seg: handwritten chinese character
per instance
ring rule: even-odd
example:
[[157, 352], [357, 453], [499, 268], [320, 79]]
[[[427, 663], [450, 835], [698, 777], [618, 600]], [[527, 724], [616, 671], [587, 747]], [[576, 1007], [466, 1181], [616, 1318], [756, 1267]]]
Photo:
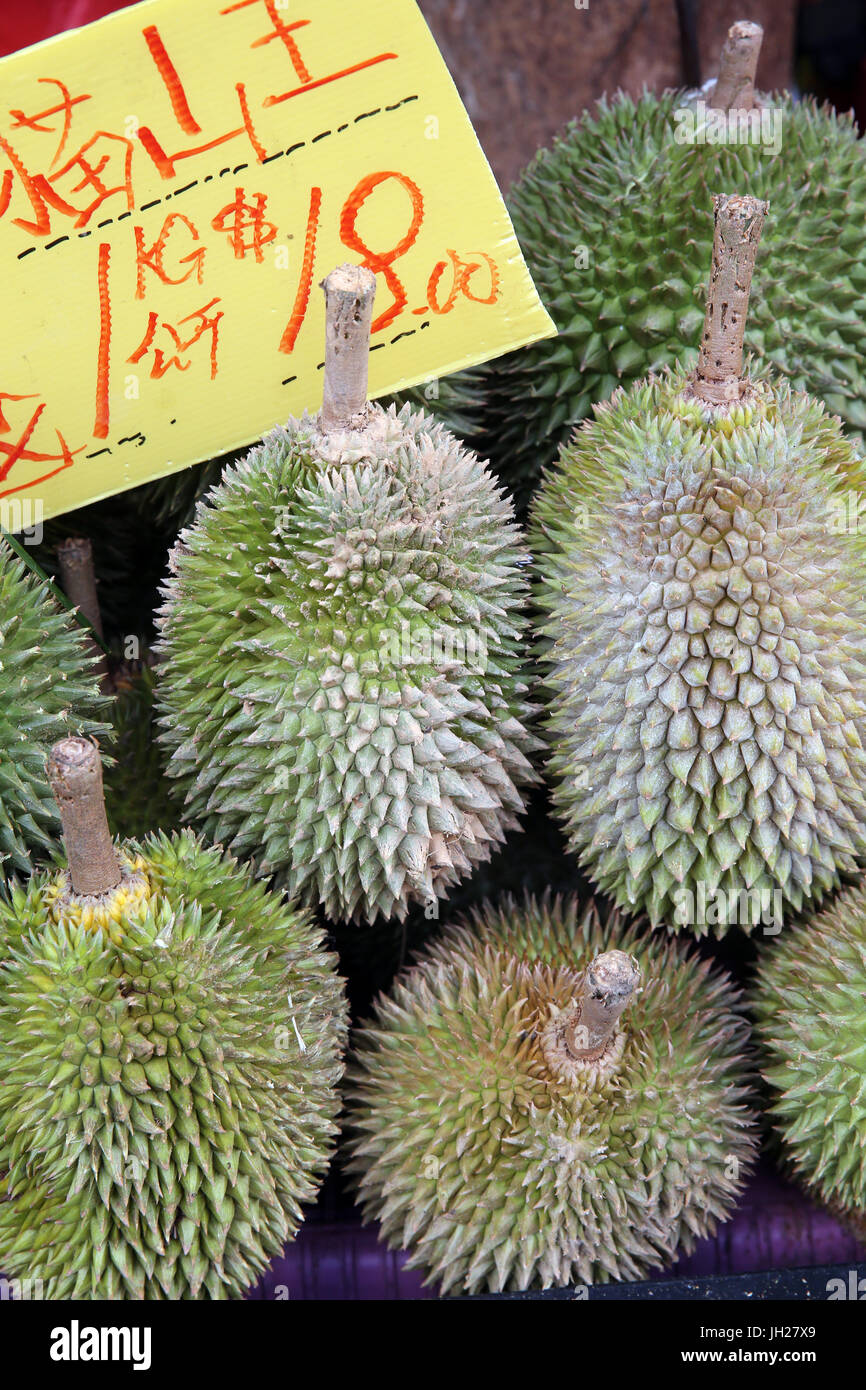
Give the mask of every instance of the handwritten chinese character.
[[[247, 251], [252, 250], [258, 263], [263, 261], [262, 247], [275, 239], [277, 232], [276, 226], [265, 220], [266, 195], [262, 193], [253, 194], [256, 203], [247, 203], [244, 188], [237, 187], [233, 202], [225, 206], [212, 220], [213, 229], [227, 234], [236, 259], [244, 259]], [[248, 231], [252, 236], [248, 241], [245, 235]]]
[[216, 377], [218, 369], [217, 358], [219, 323], [223, 316], [223, 310], [210, 316], [209, 311], [222, 300], [215, 296], [205, 306], [177, 321], [179, 325], [197, 322], [190, 336], [183, 337], [174, 326], [159, 317], [155, 311], [149, 312], [147, 329], [140, 345], [126, 360], [131, 363], [139, 363], [153, 345], [158, 329], [162, 328], [172, 340], [175, 350], [168, 355], [161, 347], [154, 347], [150, 377], [161, 379], [172, 366], [184, 372], [192, 365], [191, 360], [182, 361], [180, 354], [188, 351], [206, 334], [210, 333], [210, 374], [212, 379]]

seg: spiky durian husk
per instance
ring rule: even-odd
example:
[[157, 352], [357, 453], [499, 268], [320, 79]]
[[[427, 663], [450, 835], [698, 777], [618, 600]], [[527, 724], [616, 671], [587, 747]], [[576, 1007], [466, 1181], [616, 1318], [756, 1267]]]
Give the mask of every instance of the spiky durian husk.
[[[653, 922], [721, 932], [734, 921], [749, 931], [774, 903], [773, 892], [794, 908], [834, 887], [866, 846], [866, 539], [845, 509], [866, 483], [862, 456], [818, 403], [786, 386], [755, 385], [750, 398], [725, 415], [683, 396], [687, 378], [673, 373], [616, 394], [576, 434], [542, 484], [533, 513], [549, 674], [555, 802], [583, 866], [624, 907], [646, 909]], [[689, 920], [700, 884], [715, 906], [709, 921]]]
[[0, 1268], [6, 1276], [41, 1280], [45, 1298], [227, 1298], [250, 1286], [294, 1234], [302, 1218], [300, 1205], [314, 1195], [331, 1150], [346, 1019], [340, 983], [317, 927], [230, 860], [185, 834], [127, 843], [120, 852], [125, 875], [118, 889], [101, 899], [70, 899], [66, 873], [38, 874], [0, 910], [0, 1070]]
[[344, 453], [328, 457], [329, 440], [308, 417], [276, 429], [233, 470], [181, 538], [160, 619], [162, 664], [158, 693], [170, 774], [186, 792], [184, 815], [240, 855], [256, 855], [262, 873], [277, 873], [291, 895], [321, 902], [335, 920], [404, 916], [410, 901], [435, 902], [516, 825], [523, 803], [519, 787], [535, 779], [526, 756], [537, 744], [522, 722], [531, 714], [520, 672], [526, 556], [509, 505], [482, 463], [429, 418], [405, 408], [399, 415], [371, 405], [367, 430], [343, 437]]
[[60, 608], [45, 585], [36, 580], [6, 543], [0, 538], [0, 889], [10, 873], [28, 874], [34, 860], [51, 858], [59, 825], [56, 806], [45, 773], [45, 758], [52, 743], [68, 735], [106, 733], [108, 726], [92, 717], [103, 708], [93, 670], [95, 664], [82, 629]]
[[471, 443], [480, 427], [483, 403], [482, 376], [480, 368], [469, 368], [448, 376], [436, 378], [381, 400], [380, 404], [387, 409], [392, 403], [399, 412], [407, 404], [416, 410], [424, 412], [464, 442]]
[[[153, 518], [158, 526], [169, 535], [174, 535], [193, 522], [198, 501], [209, 493], [220, 481], [225, 469], [240, 461], [246, 450], [220, 456], [156, 480], [140, 489], [136, 496], [136, 503], [141, 515]], [[392, 402], [399, 411], [406, 403], [427, 413], [463, 440], [470, 440], [480, 425], [482, 395], [480, 389], [480, 373], [470, 369], [408, 389], [381, 402], [386, 407]]]
[[862, 1005], [866, 992], [866, 892], [860, 887], [846, 889], [818, 914], [767, 943], [761, 953], [752, 996], [757, 1036], [763, 1051], [763, 1073], [772, 1091], [771, 1112], [791, 1169], [817, 1197], [848, 1218], [862, 1223], [866, 1214], [866, 1019]]
[[353, 1015], [368, 1013], [377, 994], [388, 988], [399, 971], [416, 960], [425, 947], [447, 927], [479, 906], [485, 899], [505, 895], [542, 894], [549, 891], [587, 894], [592, 890], [566, 847], [564, 837], [551, 812], [547, 787], [538, 785], [527, 795], [527, 809], [519, 827], [507, 835], [503, 844], [494, 850], [489, 862], [479, 865], [471, 875], [449, 893], [447, 902], [414, 907], [404, 921], [382, 920], [360, 932], [352, 926], [334, 928], [333, 942], [349, 985]]
[[141, 516], [152, 516], [157, 527], [168, 537], [175, 537], [181, 529], [193, 522], [197, 503], [219, 483], [224, 470], [243, 458], [243, 451], [238, 451], [201, 462], [145, 484], [137, 493], [137, 505]]
[[769, 200], [771, 214], [762, 230], [747, 339], [757, 357], [818, 397], [859, 432], [866, 429], [866, 260], [860, 231], [866, 211], [866, 157], [851, 117], [780, 92], [761, 99], [781, 112], [781, 149], [759, 144], [677, 144], [675, 111], [685, 105], [685, 94], [669, 92], [660, 97], [646, 94], [637, 102], [621, 94], [569, 126], [563, 136], [538, 153], [509, 196], [509, 207], [525, 258], [559, 334], [489, 363], [483, 372], [484, 420], [477, 447], [489, 456], [518, 499], [523, 501], [574, 425], [618, 387], [675, 362], [692, 363], [703, 326], [706, 272], [713, 241], [712, 195], [728, 188]]
[[158, 743], [154, 706], [156, 674], [146, 655], [143, 660], [123, 663], [112, 672], [112, 684], [115, 691], [111, 709], [113, 738], [107, 749], [114, 760], [103, 772], [106, 808], [112, 833], [123, 838], [139, 838], [156, 830], [170, 831], [180, 826], [180, 808], [170, 793], [170, 784], [165, 773], [165, 756]]
[[[728, 1216], [754, 1152], [753, 1119], [748, 1109], [747, 1028], [729, 980], [670, 939], [649, 938], [573, 898], [527, 899], [482, 908], [467, 927], [454, 928], [378, 1002], [373, 1021], [358, 1032], [350, 1071], [351, 1163], [365, 1217], [379, 1220], [387, 1243], [412, 1250], [410, 1266], [425, 1269], [443, 1292], [517, 1289], [636, 1278], [673, 1260]], [[616, 948], [630, 953], [640, 965], [644, 987], [618, 1024], [621, 1055], [613, 1073], [600, 1066], [569, 1082], [551, 1072], [540, 1037], [549, 1019], [573, 1000], [583, 970], [598, 952]]]

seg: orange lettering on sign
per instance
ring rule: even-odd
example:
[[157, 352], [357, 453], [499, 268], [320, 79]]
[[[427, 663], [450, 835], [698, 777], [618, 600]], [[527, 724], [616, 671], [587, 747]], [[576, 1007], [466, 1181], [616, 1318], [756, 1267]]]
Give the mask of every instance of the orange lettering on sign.
[[13, 128], [24, 128], [39, 132], [55, 133], [55, 127], [41, 124], [46, 118], [63, 112], [64, 119], [59, 142], [51, 163], [55, 163], [64, 149], [72, 121], [73, 107], [85, 101], [91, 100], [90, 94], [82, 94], [72, 98], [69, 90], [63, 82], [58, 79], [45, 77], [37, 79], [40, 83], [54, 85], [60, 89], [62, 100], [57, 104], [29, 117], [20, 109], [10, 109], [10, 115], [16, 119]]
[[[84, 446], [74, 451], [70, 450], [61, 432], [54, 428], [61, 451], [50, 453], [28, 447], [46, 408], [43, 400], [32, 412], [14, 444], [0, 437], [0, 485], [7, 480], [16, 464], [24, 462], [41, 464], [47, 462], [59, 465], [35, 477], [29, 477], [24, 481], [19, 480], [5, 490], [0, 490], [0, 498], [34, 487], [73, 465], [75, 453], [80, 453]], [[19, 402], [39, 399], [34, 395], [17, 395], [0, 391], [0, 436], [11, 433], [12, 427], [6, 418], [3, 407], [3, 401]]]
[[[484, 252], [472, 253], [479, 256], [488, 269], [490, 277], [490, 288], [486, 296], [472, 293], [470, 287], [473, 275], [481, 269], [481, 261], [463, 261], [455, 251], [449, 249], [447, 253], [452, 265], [452, 285], [444, 303], [439, 303], [438, 292], [439, 282], [448, 265], [446, 261], [438, 262], [430, 276], [427, 289], [429, 310], [437, 314], [446, 314], [454, 308], [458, 294], [462, 293], [469, 300], [483, 304], [497, 303], [500, 280], [499, 273], [492, 258]], [[413, 312], [423, 314], [426, 310], [422, 308]]]
[[[357, 184], [344, 205], [340, 222], [341, 239], [345, 245], [363, 257], [361, 264], [374, 272], [382, 274], [394, 298], [394, 303], [374, 320], [370, 328], [373, 333], [387, 326], [395, 319], [407, 302], [405, 287], [393, 268], [394, 261], [407, 252], [415, 242], [422, 224], [424, 204], [420, 188], [407, 175], [394, 171], [386, 171], [368, 175]], [[412, 208], [412, 216], [409, 230], [391, 251], [381, 253], [370, 251], [356, 230], [357, 217], [364, 204], [376, 188], [392, 179], [397, 181], [409, 192]]]
[[149, 250], [145, 248], [144, 229], [139, 225], [134, 226], [137, 271], [136, 298], [141, 299], [145, 297], [145, 270], [150, 269], [163, 283], [174, 285], [182, 284], [196, 274], [199, 285], [203, 280], [203, 265], [207, 249], [203, 246], [178, 258], [175, 269], [184, 266], [190, 267], [183, 273], [172, 277], [165, 268], [164, 257], [169, 239], [176, 226], [186, 227], [193, 241], [199, 241], [198, 230], [189, 218], [182, 214], [172, 213], [165, 220], [159, 235]]
[[280, 352], [289, 353], [293, 350], [307, 309], [311, 292], [317, 236], [322, 197], [322, 188], [315, 187], [311, 190], [310, 207], [307, 222], [304, 251], [301, 274], [293, 309], [279, 346]]
[[[226, 233], [236, 259], [244, 259], [247, 251], [252, 250], [258, 263], [263, 261], [262, 247], [275, 239], [277, 232], [276, 226], [265, 220], [264, 216], [267, 200], [266, 195], [261, 193], [254, 194], [255, 204], [246, 202], [244, 188], [238, 187], [235, 191], [234, 201], [223, 208], [213, 219], [211, 224], [215, 230]], [[247, 241], [244, 234], [249, 231], [252, 239]]]
[[204, 306], [178, 321], [182, 325], [198, 320], [195, 328], [189, 336], [183, 338], [174, 326], [159, 319], [159, 315], [153, 311], [149, 312], [147, 329], [141, 344], [126, 360], [131, 363], [138, 363], [146, 354], [153, 344], [158, 328], [162, 327], [172, 340], [176, 351], [169, 355], [160, 347], [154, 347], [150, 376], [156, 379], [161, 379], [172, 366], [186, 372], [192, 364], [190, 360], [182, 361], [179, 354], [187, 351], [209, 332], [211, 336], [210, 349], [210, 376], [215, 379], [218, 371], [217, 356], [219, 323], [223, 316], [223, 310], [209, 316], [208, 311], [221, 301], [218, 296], [213, 298]]

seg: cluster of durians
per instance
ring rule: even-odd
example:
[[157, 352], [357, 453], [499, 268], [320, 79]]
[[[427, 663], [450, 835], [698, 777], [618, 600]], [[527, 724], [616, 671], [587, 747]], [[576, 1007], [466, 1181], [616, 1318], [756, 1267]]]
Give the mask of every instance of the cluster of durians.
[[[802, 385], [826, 381], [830, 368], [810, 355], [814, 380], [794, 368], [808, 315], [792, 288], [783, 325], [761, 301], [758, 346], [782, 374], [744, 373], [743, 349], [753, 270], [780, 167], [755, 156], [717, 167], [672, 139], [673, 100], [648, 98], [636, 109], [621, 100], [576, 128], [526, 176], [526, 205], [582, 218], [610, 174], [619, 200], [606, 244], [641, 290], [611, 307], [602, 264], [585, 305], [561, 262], [575, 227], [547, 235], [538, 281], [567, 323], [556, 342], [490, 370], [488, 428], [510, 440], [507, 414], [542, 473], [525, 543], [510, 500], [487, 463], [424, 411], [367, 401], [367, 363], [375, 277], [349, 265], [329, 274], [323, 409], [278, 427], [225, 470], [175, 544], [158, 619], [159, 682], [146, 662], [136, 676], [133, 714], [99, 696], [87, 642], [1, 542], [0, 747], [0, 1270], [62, 1298], [220, 1298], [241, 1295], [294, 1234], [326, 1168], [336, 1131], [348, 1018], [340, 978], [312, 910], [365, 929], [438, 906], [516, 830], [546, 744], [556, 807], [578, 862], [615, 907], [579, 895], [503, 898], [450, 925], [358, 1029], [348, 1079], [349, 1168], [365, 1213], [444, 1291], [476, 1292], [638, 1278], [671, 1262], [730, 1215], [757, 1149], [750, 1032], [741, 994], [682, 937], [786, 921], [784, 935], [765, 944], [754, 996], [775, 1104], [797, 1174], [849, 1220], [866, 1220], [866, 1039], [858, 1009], [866, 984], [866, 905], [856, 885], [833, 897], [866, 857], [866, 549], [858, 528], [839, 521], [866, 483], [861, 447]], [[715, 195], [710, 280], [696, 365], [683, 360], [703, 253], [659, 267], [628, 218], [664, 235], [650, 174], [696, 211], [712, 177], [749, 191]], [[866, 179], [846, 128], [810, 108], [783, 102], [783, 114], [822, 146], [824, 163], [808, 197], [844, 202], [834, 157], [856, 198]], [[122, 738], [135, 713], [155, 719], [184, 829], [161, 833], [151, 802], [123, 822], [152, 750]], [[838, 309], [837, 341], [810, 327], [844, 381], [823, 396], [860, 426], [860, 328]], [[711, 110], [754, 101], [755, 25], [732, 29]], [[99, 715], [107, 710], [121, 739], [116, 824], [136, 837], [112, 839], [103, 802]], [[528, 662], [530, 553], [534, 560], [540, 692]], [[768, 277], [798, 243], [780, 221], [760, 269]], [[866, 274], [840, 228], [851, 285]], [[661, 366], [665, 371], [610, 394], [609, 385]], [[642, 160], [640, 203], [622, 168]], [[807, 194], [779, 201], [793, 219]]]

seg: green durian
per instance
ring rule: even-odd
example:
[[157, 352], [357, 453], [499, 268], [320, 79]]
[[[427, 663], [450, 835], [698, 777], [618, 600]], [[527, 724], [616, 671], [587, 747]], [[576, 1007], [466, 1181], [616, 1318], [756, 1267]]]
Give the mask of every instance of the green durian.
[[846, 889], [806, 922], [799, 923], [763, 947], [751, 998], [756, 1018], [756, 1035], [764, 1054], [763, 1074], [771, 1092], [770, 1112], [788, 1165], [810, 1192], [866, 1235], [866, 1020], [863, 1003], [866, 993], [866, 894], [861, 886]]
[[[184, 816], [240, 856], [255, 855], [260, 872], [277, 875], [291, 895], [322, 904], [334, 920], [403, 916], [411, 902], [433, 903], [499, 843], [524, 807], [520, 788], [536, 779], [527, 756], [535, 747], [521, 666], [527, 557], [508, 502], [483, 464], [426, 415], [365, 404], [365, 378], [341, 425], [306, 416], [276, 429], [224, 478], [174, 552], [162, 610], [158, 701], [170, 775], [185, 795]], [[374, 277], [363, 271], [363, 290], [353, 291], [360, 316], [349, 325], [366, 355]], [[325, 369], [325, 406], [333, 375]]]
[[636, 1279], [672, 1261], [729, 1216], [755, 1152], [754, 1118], [749, 1108], [748, 1028], [730, 980], [676, 940], [646, 935], [576, 898], [527, 899], [483, 907], [466, 925], [453, 928], [377, 1004], [373, 1020], [358, 1031], [348, 1074], [350, 1171], [366, 1219], [377, 1219], [387, 1244], [410, 1251], [409, 1267], [423, 1269], [444, 1293], [512, 1290]]
[[37, 580], [6, 542], [0, 537], [0, 774], [0, 889], [11, 873], [28, 874], [34, 863], [51, 855], [58, 826], [56, 808], [45, 774], [45, 756], [52, 742], [71, 733], [103, 734], [109, 728], [96, 717], [105, 709], [97, 687], [94, 659], [81, 628], [60, 607], [46, 585]]
[[[717, 229], [705, 336], [697, 373], [674, 372], [619, 392], [578, 429], [540, 489], [533, 514], [548, 687], [554, 797], [574, 851], [592, 878], [624, 908], [646, 910], [654, 924], [722, 932], [735, 922], [747, 931], [829, 891], [866, 850], [866, 544], [856, 505], [866, 483], [862, 453], [820, 403], [782, 383], [741, 380], [742, 336], [754, 250], [765, 206], [755, 199], [716, 197]], [[712, 911], [699, 911], [701, 895], [712, 900]]]
[[172, 539], [194, 520], [197, 505], [200, 499], [207, 496], [214, 487], [218, 485], [225, 470], [237, 463], [244, 456], [245, 450], [237, 450], [190, 466], [144, 484], [137, 492], [137, 506], [142, 517], [150, 517], [159, 532]]
[[[143, 486], [136, 494], [136, 508], [161, 531], [172, 537], [194, 521], [197, 504], [220, 482], [224, 472], [243, 458], [247, 450], [238, 450], [173, 473]], [[439, 378], [384, 399], [382, 403], [385, 407], [393, 403], [399, 411], [406, 403], [425, 413], [462, 439], [469, 438], [479, 428], [481, 413], [480, 373], [471, 368], [448, 377]]]
[[399, 412], [407, 403], [413, 409], [431, 417], [451, 433], [465, 441], [472, 440], [480, 427], [483, 408], [482, 368], [468, 368], [444, 377], [435, 378], [382, 399], [380, 403], [386, 408], [393, 404]]
[[[866, 431], [866, 257], [862, 229], [866, 208], [866, 153], [852, 117], [783, 92], [760, 97], [771, 138], [724, 144], [680, 142], [686, 129], [681, 114], [694, 105], [696, 94], [668, 92], [634, 99], [621, 94], [571, 124], [549, 149], [542, 149], [509, 193], [508, 206], [523, 253], [559, 334], [491, 362], [483, 370], [484, 416], [476, 447], [489, 458], [522, 505], [575, 426], [616, 389], [677, 362], [690, 367], [696, 358], [703, 318], [703, 266], [708, 262], [712, 243], [711, 193], [731, 187], [769, 201], [772, 217], [758, 253], [761, 292], [753, 298], [750, 343], [762, 366], [782, 373], [794, 388], [816, 395], [856, 433]], [[752, 102], [748, 94], [736, 100], [738, 109]]]
[[493, 850], [489, 861], [476, 867], [472, 875], [450, 891], [447, 901], [415, 906], [404, 920], [381, 920], [360, 932], [352, 925], [333, 928], [332, 940], [348, 983], [353, 1017], [368, 1012], [377, 994], [391, 985], [398, 971], [414, 961], [425, 947], [449, 925], [480, 905], [486, 899], [511, 894], [542, 894], [546, 892], [590, 892], [590, 886], [577, 869], [550, 809], [548, 789], [543, 785], [532, 788], [526, 799], [526, 810], [520, 826], [508, 833], [502, 845]]
[[242, 1294], [295, 1234], [327, 1165], [334, 1137], [347, 1015], [333, 956], [322, 950], [322, 934], [309, 918], [256, 881], [230, 858], [186, 832], [112, 844], [101, 803], [96, 751], [84, 740], [66, 740], [54, 748], [52, 776], [61, 804], [70, 867], [37, 873], [0, 910], [0, 1268], [6, 1277], [37, 1281], [48, 1299], [221, 1299]]

